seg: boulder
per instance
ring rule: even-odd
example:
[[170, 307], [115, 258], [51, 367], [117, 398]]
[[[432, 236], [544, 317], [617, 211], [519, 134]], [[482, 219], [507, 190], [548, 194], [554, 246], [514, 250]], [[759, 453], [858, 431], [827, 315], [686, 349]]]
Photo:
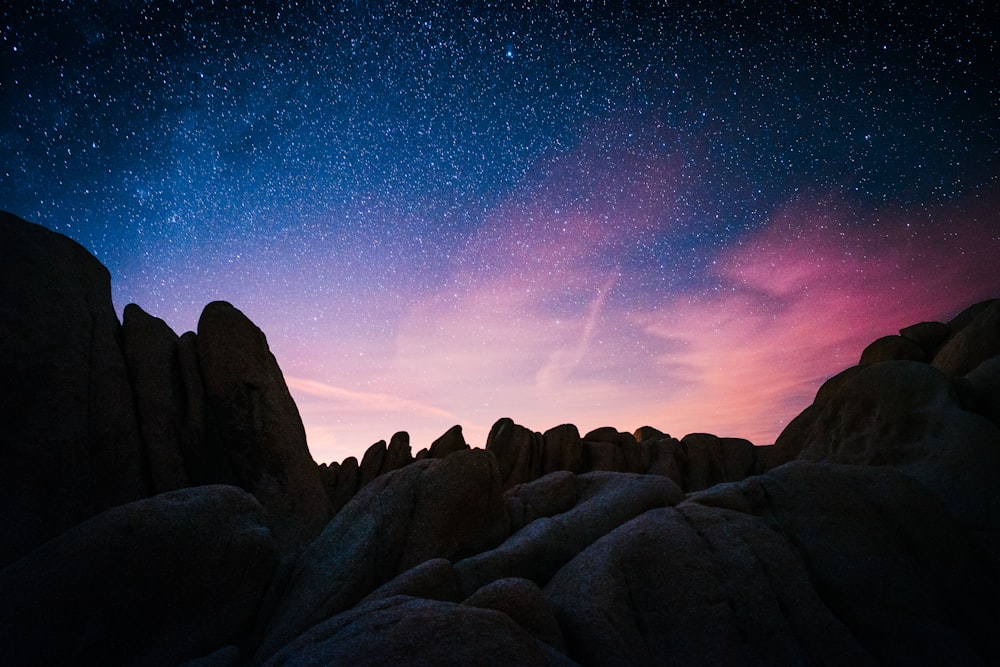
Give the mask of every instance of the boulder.
[[679, 486], [684, 485], [684, 475], [682, 470], [686, 463], [686, 453], [680, 441], [668, 436], [656, 439], [655, 436], [644, 441], [643, 445], [649, 447], [651, 456], [651, 463], [646, 474], [662, 475], [669, 478]]
[[123, 311], [122, 338], [122, 349], [132, 388], [140, 432], [148, 464], [152, 494], [160, 493], [185, 487], [189, 482], [182, 452], [181, 442], [185, 419], [185, 391], [178, 358], [178, 337], [164, 321], [148, 314], [135, 304], [129, 304]]
[[358, 478], [358, 487], [361, 488], [380, 475], [386, 457], [387, 447], [385, 440], [381, 440], [368, 448], [365, 452], [359, 465]]
[[480, 450], [464, 450], [442, 459], [426, 459], [379, 477], [362, 489], [332, 520], [300, 558], [269, 625], [258, 657], [267, 657], [313, 625], [347, 610], [380, 586], [417, 565], [437, 557], [455, 560], [493, 548], [507, 536], [509, 523], [501, 497], [499, 473], [493, 454]]
[[648, 441], [655, 441], [665, 439], [670, 439], [669, 435], [653, 427], [647, 425], [639, 428], [633, 434], [634, 439], [639, 442], [644, 443]]
[[617, 445], [614, 441], [602, 440], [589, 440], [585, 436], [581, 443], [582, 453], [582, 469], [586, 471], [594, 471], [617, 472], [621, 465], [621, 457]]
[[996, 426], [1000, 429], [1000, 355], [980, 364], [965, 377], [971, 392], [974, 404], [973, 409], [989, 419]]
[[[580, 553], [554, 576], [543, 590], [554, 607], [572, 657], [582, 664], [864, 664], [930, 662], [990, 663], [996, 651], [989, 647], [988, 606], [996, 591], [997, 575], [985, 568], [976, 545], [930, 491], [896, 470], [795, 462], [741, 482], [718, 485], [673, 508], [651, 509], [616, 529]], [[962, 606], [953, 623], [948, 617]]]
[[738, 438], [720, 438], [711, 434], [696, 433], [686, 435], [680, 440], [683, 453], [681, 468], [682, 488], [688, 492], [701, 490], [718, 483], [740, 480], [754, 473], [756, 460], [755, 447], [750, 441]]
[[861, 370], [861, 366], [852, 366], [836, 374], [825, 381], [818, 390], [814, 399], [814, 403], [822, 403], [836, 395], [842, 386], [848, 382], [855, 374]]
[[950, 334], [951, 330], [949, 326], [940, 322], [928, 321], [930, 322], [923, 322], [906, 327], [900, 330], [900, 335], [912, 341], [921, 347], [928, 356], [926, 357], [931, 359], [931, 353], [937, 349], [947, 338]]
[[545, 474], [562, 470], [575, 473], [582, 472], [582, 450], [580, 432], [574, 424], [563, 424], [544, 431], [543, 436], [541, 473]]
[[245, 315], [228, 303], [214, 302], [205, 307], [198, 324], [197, 351], [208, 400], [219, 425], [223, 443], [241, 486], [254, 494], [265, 508], [278, 540], [284, 547], [293, 548], [308, 541], [318, 534], [330, 516], [330, 506], [320, 480], [317, 466], [310, 456], [301, 420], [275, 359], [269, 350], [265, 336]]
[[105, 509], [143, 497], [148, 493], [142, 450], [129, 381], [119, 342], [120, 326], [111, 301], [109, 272], [86, 250], [71, 239], [5, 213], [0, 213], [0, 368], [5, 389], [0, 394], [0, 525], [4, 526], [4, 539], [0, 541], [0, 565], [6, 564], [77, 523]]
[[534, 481], [516, 486], [504, 493], [504, 499], [511, 522], [511, 528], [515, 531], [538, 519], [564, 513], [573, 508], [581, 498], [577, 476], [567, 471], [557, 471], [544, 476]]
[[195, 332], [186, 332], [178, 339], [177, 356], [184, 397], [184, 420], [182, 426], [180, 443], [186, 471], [191, 484], [239, 484], [236, 471], [225, 446], [218, 421], [210, 405], [202, 375], [198, 353]]
[[336, 481], [332, 495], [330, 499], [331, 512], [335, 513], [345, 506], [357, 492], [359, 488], [360, 470], [356, 457], [349, 457], [341, 462], [336, 473]]
[[594, 442], [605, 442], [615, 444], [619, 442], [621, 433], [615, 428], [608, 425], [603, 427], [599, 427], [590, 431], [583, 436], [583, 440]]
[[373, 601], [319, 623], [266, 662], [267, 667], [290, 665], [352, 665], [358, 667], [392, 665], [475, 665], [481, 664], [532, 666], [574, 665], [572, 661], [532, 636], [505, 614], [492, 609], [402, 596], [396, 596]]
[[459, 577], [451, 562], [445, 558], [432, 558], [409, 569], [382, 585], [366, 596], [359, 604], [364, 604], [370, 601], [401, 595], [434, 600], [457, 602], [461, 601], [461, 594]]
[[337, 480], [341, 464], [337, 462], [319, 463], [318, 468], [319, 476], [325, 492], [331, 504], [332, 511], [335, 512], [338, 508], [333, 506], [333, 500], [336, 493]]
[[994, 300], [979, 305], [965, 326], [958, 330], [941, 348], [933, 358], [932, 365], [950, 377], [962, 377], [986, 360], [1000, 354], [1000, 300]]
[[789, 438], [797, 441], [792, 447], [800, 452], [799, 459], [872, 466], [894, 466], [933, 490], [950, 510], [973, 525], [990, 526], [1000, 521], [1000, 499], [995, 492], [995, 480], [1000, 479], [1000, 429], [982, 415], [963, 409], [949, 379], [929, 365], [910, 361], [890, 361], [864, 368], [843, 385], [837, 395], [813, 408]]
[[444, 458], [455, 452], [469, 449], [469, 445], [465, 442], [461, 425], [455, 425], [448, 430], [431, 444], [429, 451], [429, 458]]
[[274, 539], [264, 524], [262, 508], [254, 497], [232, 486], [206, 486], [175, 491], [113, 508], [77, 525], [0, 572], [0, 639], [7, 664], [174, 664], [247, 640], [278, 560]]
[[413, 461], [411, 451], [409, 434], [404, 431], [393, 434], [388, 445], [385, 459], [380, 474], [384, 474], [407, 465]]
[[901, 335], [891, 335], [882, 337], [868, 345], [863, 351], [858, 366], [863, 367], [884, 361], [897, 360], [926, 361], [927, 353], [923, 347], [908, 338]]
[[984, 301], [978, 302], [967, 307], [946, 324], [948, 328], [950, 335], [953, 336], [961, 331], [975, 319], [984, 311], [1000, 299], [990, 299]]
[[[539, 503], [526, 505], [525, 515], [543, 515], [524, 526], [495, 548], [459, 561], [454, 565], [462, 580], [462, 590], [468, 595], [491, 582], [510, 576], [529, 579], [542, 586], [564, 565], [583, 549], [621, 524], [651, 508], [674, 505], [683, 499], [684, 493], [666, 477], [596, 471], [572, 477], [578, 502], [565, 512], [544, 516], [563, 507], [571, 496], [564, 473], [554, 473], [517, 490], [515, 497], [541, 499]], [[535, 485], [542, 487], [543, 491], [534, 494], [526, 488]]]
[[502, 418], [495, 423], [487, 437], [486, 450], [495, 454], [504, 488], [510, 488], [518, 484], [534, 480], [543, 475], [543, 440], [542, 435], [517, 424], [508, 418]]
[[464, 601], [464, 605], [496, 610], [505, 614], [535, 638], [551, 646], [562, 653], [566, 653], [566, 645], [552, 608], [542, 591], [535, 583], [527, 579], [511, 577], [494, 581], [479, 589]]

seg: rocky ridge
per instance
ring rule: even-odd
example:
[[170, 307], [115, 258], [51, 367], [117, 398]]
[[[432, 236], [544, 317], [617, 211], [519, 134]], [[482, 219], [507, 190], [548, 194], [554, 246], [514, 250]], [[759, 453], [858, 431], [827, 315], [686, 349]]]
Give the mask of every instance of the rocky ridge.
[[6, 534], [0, 553], [0, 639], [10, 664], [547, 664], [765, 664], [999, 663], [994, 611], [1000, 580], [1000, 300], [975, 304], [948, 323], [923, 322], [871, 343], [855, 366], [830, 379], [771, 447], [702, 433], [675, 438], [647, 425], [630, 434], [606, 427], [582, 435], [569, 423], [538, 433], [504, 418], [495, 423], [484, 449], [471, 449], [457, 425], [414, 456], [404, 431], [339, 464], [316, 465], [309, 454], [301, 421], [263, 333], [230, 303], [208, 304], [195, 332], [177, 333], [133, 304], [116, 320], [107, 271], [78, 243], [7, 214], [0, 214], [0, 361], [6, 385], [0, 404], [0, 511]]

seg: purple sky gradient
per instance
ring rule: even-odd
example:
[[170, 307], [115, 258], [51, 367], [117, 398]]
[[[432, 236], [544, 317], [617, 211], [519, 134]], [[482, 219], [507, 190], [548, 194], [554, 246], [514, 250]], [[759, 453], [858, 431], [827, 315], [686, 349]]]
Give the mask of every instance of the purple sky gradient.
[[492, 423], [507, 416], [537, 431], [570, 421], [584, 431], [608, 424], [627, 431], [649, 424], [677, 436], [699, 431], [769, 443], [810, 400], [822, 380], [856, 362], [865, 344], [917, 321], [947, 319], [968, 304], [1000, 294], [1000, 82], [995, 3], [742, 3], [720, 2], [466, 3], [460, 2], [180, 2], [5, 3], [0, 13], [0, 207], [76, 239], [110, 268], [116, 309], [135, 302], [179, 332], [194, 329], [205, 303], [229, 300], [264, 330], [299, 406], [316, 460], [341, 460], [402, 429], [410, 432], [415, 452], [458, 423], [473, 446], [483, 446]]

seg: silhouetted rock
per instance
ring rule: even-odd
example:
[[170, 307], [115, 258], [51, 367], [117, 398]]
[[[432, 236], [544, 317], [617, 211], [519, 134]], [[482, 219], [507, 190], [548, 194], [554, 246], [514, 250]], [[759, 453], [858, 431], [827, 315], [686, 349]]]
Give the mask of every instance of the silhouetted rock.
[[505, 614], [491, 609], [402, 596], [397, 596], [374, 601], [333, 617], [314, 627], [265, 663], [270, 667], [306, 664], [372, 666], [395, 665], [464, 665], [481, 664], [539, 666], [573, 665], [573, 663], [543, 642], [538, 641]]
[[633, 436], [636, 441], [644, 443], [648, 441], [653, 441], [670, 438], [670, 436], [655, 428], [650, 426], [642, 426], [633, 433]]
[[857, 373], [861, 370], [861, 366], [852, 366], [836, 374], [827, 380], [820, 386], [814, 399], [814, 403], [823, 403], [837, 394], [842, 386], [846, 383]]
[[922, 348], [926, 354], [926, 358], [931, 358], [932, 354], [946, 339], [952, 331], [948, 325], [938, 322], [922, 322], [917, 324], [906, 327], [900, 330], [900, 335], [914, 342]]
[[980, 364], [965, 377], [972, 392], [974, 404], [972, 407], [975, 411], [991, 420], [994, 425], [1000, 428], [1000, 355]]
[[287, 589], [278, 605], [261, 649], [261, 657], [266, 657], [313, 625], [350, 608], [375, 589], [400, 574], [432, 558], [456, 559], [491, 548], [507, 536], [509, 523], [501, 498], [500, 480], [494, 456], [481, 450], [459, 451], [446, 458], [420, 461], [378, 478], [362, 489], [335, 517], [301, 557]]
[[492, 428], [487, 438], [486, 449], [496, 456], [501, 478], [504, 488], [509, 488], [521, 483], [536, 479], [543, 474], [543, 439], [541, 435], [515, 423], [510, 418], [504, 418], [497, 421]]
[[974, 525], [983, 525], [1000, 518], [1000, 499], [995, 492], [995, 483], [1000, 477], [1000, 430], [984, 417], [961, 407], [948, 379], [928, 364], [895, 360], [865, 368], [844, 385], [836, 396], [818, 406], [795, 436], [801, 459], [858, 465], [893, 466], [918, 480], [936, 493], [950, 510]]
[[993, 300], [979, 305], [974, 311], [975, 315], [942, 346], [933, 359], [932, 365], [950, 377], [961, 377], [989, 358], [1000, 355], [1000, 300]]
[[984, 311], [994, 303], [1000, 299], [991, 299], [978, 302], [967, 307], [946, 324], [949, 330], [951, 336], [953, 336], [961, 331], [980, 315]]
[[608, 426], [593, 429], [583, 436], [583, 440], [594, 442], [605, 442], [615, 444], [620, 441], [620, 433], [616, 428]]
[[579, 500], [580, 494], [577, 476], [567, 471], [557, 471], [544, 476], [532, 482], [515, 486], [503, 494], [512, 529], [516, 531], [538, 519], [564, 513], [573, 508]]
[[[527, 578], [542, 586], [564, 565], [584, 548], [623, 523], [649, 509], [676, 504], [683, 499], [683, 492], [672, 482], [665, 477], [597, 471], [567, 478], [565, 473], [554, 473], [526, 486], [538, 485], [541, 489], [514, 488], [505, 495], [516, 498], [524, 506], [522, 517], [538, 517], [525, 525], [494, 549], [458, 561], [455, 566], [461, 577], [463, 591], [470, 594], [492, 581], [509, 576]], [[575, 488], [576, 501], [570, 509], [563, 510], [574, 493], [566, 487], [571, 481]]]
[[679, 440], [670, 437], [654, 438], [644, 440], [643, 444], [651, 449], [651, 464], [646, 473], [666, 476], [683, 489], [685, 475], [682, 468], [686, 465], [686, 454]]
[[737, 438], [722, 438], [709, 434], [688, 434], [680, 441], [685, 458], [681, 467], [682, 487], [687, 491], [698, 491], [719, 483], [739, 481], [754, 473], [756, 448], [750, 441]]
[[464, 601], [464, 605], [496, 610], [505, 614], [535, 638], [549, 645], [562, 653], [566, 653], [566, 645], [552, 608], [542, 591], [534, 582], [524, 578], [510, 577], [494, 581], [479, 589]]
[[112, 306], [109, 273], [89, 252], [72, 240], [6, 213], [0, 214], [0, 366], [4, 389], [0, 394], [0, 519], [5, 534], [0, 543], [0, 565], [7, 563], [73, 525], [109, 507], [143, 497], [148, 491], [132, 397], [119, 342], [120, 326]]
[[196, 343], [197, 337], [193, 332], [186, 332], [178, 339], [177, 356], [184, 396], [184, 420], [181, 433], [181, 446], [185, 467], [192, 484], [213, 484], [217, 483], [238, 485], [239, 481], [232, 462], [224, 445], [219, 423], [210, 405], [202, 376]]
[[465, 441], [461, 425], [455, 425], [433, 442], [429, 450], [429, 458], [444, 458], [455, 452], [469, 449], [469, 445]]
[[[674, 508], [653, 509], [622, 526], [575, 557], [545, 588], [570, 647], [570, 656], [582, 664], [868, 664], [952, 660], [971, 665], [988, 659], [978, 652], [991, 632], [983, 616], [995, 589], [996, 577], [977, 563], [978, 553], [959, 525], [922, 486], [891, 469], [795, 463], [743, 482], [717, 486]], [[960, 632], [947, 621], [950, 610], [962, 606]], [[968, 571], [956, 572], [957, 562], [973, 562]], [[975, 590], [977, 581], [989, 581], [988, 590]]]
[[122, 331], [122, 348], [133, 392], [140, 431], [149, 468], [152, 493], [159, 493], [185, 487], [189, 482], [182, 453], [181, 442], [184, 425], [184, 383], [181, 375], [178, 357], [178, 337], [165, 322], [146, 313], [138, 305], [130, 304], [124, 309]]
[[927, 353], [922, 347], [905, 336], [883, 336], [867, 346], [863, 351], [858, 366], [863, 367], [884, 361], [897, 360], [926, 361]]
[[112, 508], [74, 527], [0, 572], [0, 637], [7, 664], [169, 664], [204, 655], [224, 645], [246, 641], [276, 563], [275, 544], [257, 500], [243, 491], [231, 486], [208, 486], [180, 490]]
[[330, 516], [330, 506], [320, 481], [316, 465], [309, 453], [300, 417], [263, 333], [238, 310], [226, 302], [213, 302], [204, 309], [198, 324], [197, 348], [201, 371], [210, 405], [218, 421], [223, 443], [241, 486], [254, 494], [265, 508], [280, 544], [288, 546], [303, 543], [317, 535]]
[[368, 448], [364, 454], [359, 465], [359, 475], [358, 488], [363, 487], [375, 478], [380, 475], [386, 456], [387, 445], [385, 441], [381, 440]]
[[407, 432], [403, 431], [396, 433], [392, 436], [388, 445], [385, 459], [380, 474], [384, 474], [400, 468], [412, 462], [413, 458], [411, 454], [410, 440]]
[[445, 558], [432, 558], [405, 571], [376, 589], [362, 600], [361, 604], [375, 600], [400, 595], [443, 601], [457, 602], [461, 601], [460, 579], [451, 562]]
[[542, 474], [558, 471], [581, 472], [583, 454], [580, 435], [576, 426], [572, 424], [562, 424], [546, 431], [542, 436], [543, 443], [542, 464]]
[[331, 509], [334, 514], [346, 505], [359, 489], [360, 468], [357, 459], [353, 457], [349, 457], [341, 462], [336, 474], [336, 483], [330, 501]]

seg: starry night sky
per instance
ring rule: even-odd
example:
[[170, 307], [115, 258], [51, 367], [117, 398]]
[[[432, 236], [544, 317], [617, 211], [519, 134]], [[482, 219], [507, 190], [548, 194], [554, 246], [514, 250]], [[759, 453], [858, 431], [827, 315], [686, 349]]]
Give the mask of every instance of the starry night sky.
[[458, 422], [473, 446], [483, 446], [490, 424], [504, 415], [539, 431], [564, 422], [632, 430], [647, 423], [677, 436], [700, 430], [767, 443], [808, 403], [822, 379], [855, 362], [867, 342], [921, 320], [946, 319], [972, 301], [1000, 295], [1000, 65], [993, 26], [1000, 24], [995, 2], [927, 3], [790, 3], [765, 10], [750, 2], [453, 3], [449, 2], [15, 2], [0, 8], [0, 207], [79, 240], [111, 270], [116, 309], [134, 301], [180, 333], [195, 328], [202, 306], [215, 298], [232, 302], [264, 330], [298, 403], [316, 460], [340, 460], [401, 429], [412, 433], [414, 452]]

